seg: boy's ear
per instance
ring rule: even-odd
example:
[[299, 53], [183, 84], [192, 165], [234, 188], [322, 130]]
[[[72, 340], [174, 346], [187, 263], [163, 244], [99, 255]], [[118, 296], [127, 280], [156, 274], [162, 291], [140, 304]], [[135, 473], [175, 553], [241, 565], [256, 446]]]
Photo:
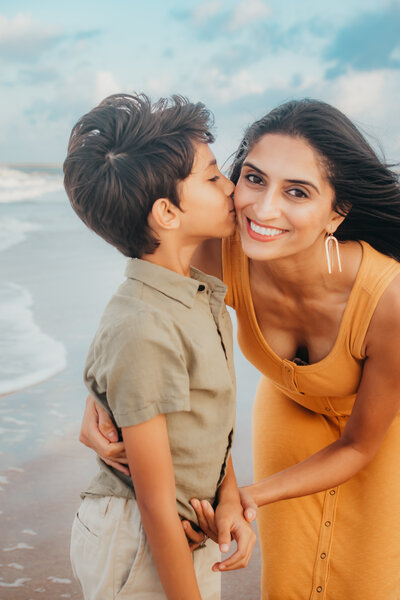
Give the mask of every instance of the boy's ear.
[[158, 198], [154, 203], [150, 214], [156, 225], [161, 228], [170, 230], [179, 228], [180, 224], [180, 214], [179, 208], [172, 203], [168, 198]]

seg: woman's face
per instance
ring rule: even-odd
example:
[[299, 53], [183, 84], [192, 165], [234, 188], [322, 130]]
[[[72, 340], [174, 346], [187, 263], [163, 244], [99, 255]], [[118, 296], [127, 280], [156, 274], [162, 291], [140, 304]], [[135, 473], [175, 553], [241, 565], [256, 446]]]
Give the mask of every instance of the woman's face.
[[304, 139], [281, 134], [266, 134], [255, 145], [245, 159], [235, 191], [235, 204], [243, 248], [246, 255], [255, 260], [268, 260], [291, 256], [320, 245], [327, 231], [333, 233], [343, 219], [332, 208], [334, 197], [334, 191], [327, 179], [318, 156]]

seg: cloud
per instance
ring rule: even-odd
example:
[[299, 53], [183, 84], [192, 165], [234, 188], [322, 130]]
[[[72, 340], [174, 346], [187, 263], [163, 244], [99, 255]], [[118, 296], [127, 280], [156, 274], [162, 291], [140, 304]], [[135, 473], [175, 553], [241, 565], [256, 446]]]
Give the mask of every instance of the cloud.
[[53, 47], [63, 39], [61, 28], [54, 25], [46, 25], [36, 22], [29, 14], [19, 13], [10, 18], [0, 14], [0, 58], [8, 60], [25, 62], [26, 61], [31, 61], [37, 58], [46, 50]]
[[241, 0], [234, 8], [227, 26], [228, 31], [236, 31], [246, 26], [255, 22], [258, 23], [270, 15], [270, 7], [262, 0]]
[[224, 8], [224, 4], [219, 0], [204, 0], [192, 10], [180, 10], [171, 11], [171, 16], [177, 20], [194, 25], [195, 28], [194, 33], [201, 40], [208, 41], [223, 37], [230, 39], [232, 33], [238, 34], [239, 31], [245, 30], [250, 31], [264, 23], [266, 18], [270, 13], [270, 7], [262, 0], [242, 0], [238, 3], [228, 8]]
[[33, 19], [31, 15], [26, 13], [19, 13], [10, 18], [0, 14], [0, 60], [2, 59], [8, 63], [14, 62], [21, 63], [32, 63], [42, 58], [43, 54], [59, 46], [63, 43], [83, 49], [85, 44], [101, 35], [102, 31], [98, 29], [78, 31], [70, 35], [65, 33], [60, 25], [51, 25], [43, 24]]
[[395, 5], [393, 4], [380, 11], [364, 13], [338, 32], [332, 43], [325, 49], [324, 58], [329, 61], [333, 61], [334, 65], [327, 71], [327, 78], [333, 78], [345, 72], [349, 68], [364, 71], [382, 68], [400, 68], [400, 2]]
[[108, 71], [98, 71], [96, 75], [96, 81], [95, 92], [94, 96], [97, 103], [101, 101], [106, 97], [112, 94], [121, 92], [121, 86], [112, 73]]
[[197, 25], [201, 25], [206, 22], [211, 18], [215, 17], [223, 11], [223, 2], [216, 0], [206, 0], [205, 2], [201, 3], [193, 9], [192, 15], [191, 15], [194, 21]]

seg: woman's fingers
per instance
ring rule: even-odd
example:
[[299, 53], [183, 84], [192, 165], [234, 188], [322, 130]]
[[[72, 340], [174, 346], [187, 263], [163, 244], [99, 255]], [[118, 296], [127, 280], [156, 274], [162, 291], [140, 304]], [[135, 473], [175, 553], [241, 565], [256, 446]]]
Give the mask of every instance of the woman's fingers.
[[218, 534], [217, 526], [215, 520], [215, 513], [213, 508], [210, 503], [206, 500], [202, 500], [204, 501], [201, 501], [201, 507], [207, 523], [208, 527], [209, 530], [216, 534]]
[[251, 496], [247, 491], [246, 488], [239, 488], [239, 492], [244, 516], [246, 520], [250, 523], [256, 519], [258, 506], [257, 505]]
[[202, 503], [197, 499], [192, 499], [191, 503], [196, 513], [201, 530], [206, 533], [206, 535], [215, 541], [217, 541], [217, 529], [216, 531], [215, 520], [213, 524], [210, 514], [206, 515], [203, 509]]
[[124, 474], [128, 476], [131, 476], [130, 471], [128, 467], [124, 465], [124, 462], [127, 462], [126, 461], [120, 462], [121, 459], [116, 459], [114, 460], [110, 459], [102, 458], [103, 462]]
[[118, 442], [118, 433], [116, 428], [108, 412], [101, 406], [95, 403], [95, 407], [97, 411], [98, 417], [98, 427], [102, 435], [106, 438], [111, 442]]

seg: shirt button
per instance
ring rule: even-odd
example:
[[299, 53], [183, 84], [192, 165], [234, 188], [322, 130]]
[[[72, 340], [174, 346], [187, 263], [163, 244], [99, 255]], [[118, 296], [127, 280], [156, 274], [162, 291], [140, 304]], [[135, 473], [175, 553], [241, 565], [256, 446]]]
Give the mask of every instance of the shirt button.
[[331, 410], [329, 407], [325, 407], [325, 411], [328, 412], [332, 411]]
[[325, 554], [324, 552], [320, 554], [320, 558], [323, 559], [327, 558], [326, 557], [326, 552]]
[[198, 286], [198, 291], [204, 291], [205, 289], [205, 285], [201, 284]]
[[335, 495], [336, 491], [334, 490], [330, 490], [329, 494], [330, 492], [330, 495], [334, 496], [332, 495]]
[[331, 522], [330, 521], [326, 521], [325, 524], [326, 527], [330, 527], [331, 526]]
[[318, 586], [316, 589], [316, 590], [318, 593], [322, 592], [323, 589], [322, 586]]

